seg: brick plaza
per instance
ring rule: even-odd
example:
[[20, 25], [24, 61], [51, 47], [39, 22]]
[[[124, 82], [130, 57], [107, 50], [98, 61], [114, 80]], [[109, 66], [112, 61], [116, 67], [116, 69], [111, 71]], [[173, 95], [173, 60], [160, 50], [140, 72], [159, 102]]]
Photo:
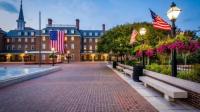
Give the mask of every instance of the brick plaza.
[[105, 63], [89, 63], [78, 63], [61, 65], [62, 67], [62, 71], [57, 72], [38, 78], [34, 79], [11, 86], [4, 88], [0, 89], [0, 112], [156, 112], [157, 110], [150, 104], [124, 81], [119, 77], [110, 69], [106, 65]]

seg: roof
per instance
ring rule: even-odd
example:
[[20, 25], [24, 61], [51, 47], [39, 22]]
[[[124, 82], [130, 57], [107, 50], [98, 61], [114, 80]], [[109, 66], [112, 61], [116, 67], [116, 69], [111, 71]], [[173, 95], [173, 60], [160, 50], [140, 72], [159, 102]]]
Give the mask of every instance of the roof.
[[77, 30], [77, 28], [73, 26], [69, 26], [67, 27], [47, 27], [42, 30], [42, 34], [46, 34], [49, 35], [49, 32], [53, 30], [59, 30], [63, 31], [68, 35], [76, 35], [81, 36], [79, 30]]
[[0, 33], [4, 33], [3, 34], [7, 32], [3, 31], [0, 27]]
[[103, 35], [103, 31], [101, 30], [80, 30], [81, 36], [84, 38], [98, 38], [102, 36]]
[[25, 37], [23, 36], [27, 37], [31, 37], [36, 35], [38, 31], [32, 28], [28, 27], [27, 27], [23, 30], [11, 30], [7, 33], [6, 37], [13, 37], [11, 38], [20, 37]]
[[[65, 34], [75, 36], [79, 36], [85, 38], [97, 38], [101, 37], [102, 34], [103, 36], [103, 31], [101, 30], [79, 30], [74, 26], [67, 26], [63, 27], [47, 27], [42, 29], [41, 34], [42, 35], [49, 35], [49, 32], [53, 30], [60, 30], [65, 32]], [[23, 30], [11, 30], [7, 33], [6, 37], [10, 37], [13, 38], [18, 37], [16, 38], [23, 37], [29, 37], [38, 36], [39, 34], [39, 30], [36, 30], [30, 27], [25, 27], [25, 29]]]

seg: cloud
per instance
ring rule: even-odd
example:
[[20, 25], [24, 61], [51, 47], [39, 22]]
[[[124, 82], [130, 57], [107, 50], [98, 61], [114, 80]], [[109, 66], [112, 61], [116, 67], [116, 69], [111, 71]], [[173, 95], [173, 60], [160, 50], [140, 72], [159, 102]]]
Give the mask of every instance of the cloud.
[[16, 7], [12, 4], [5, 1], [1, 1], [0, 4], [0, 9], [11, 13], [18, 13], [18, 11]]

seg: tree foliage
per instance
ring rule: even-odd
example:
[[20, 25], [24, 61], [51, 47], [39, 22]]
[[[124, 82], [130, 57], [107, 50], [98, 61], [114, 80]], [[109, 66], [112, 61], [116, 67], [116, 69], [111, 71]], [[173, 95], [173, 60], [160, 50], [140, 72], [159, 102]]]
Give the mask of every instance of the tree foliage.
[[[104, 34], [98, 44], [98, 51], [101, 52], [108, 53], [111, 51], [116, 54], [120, 54], [123, 55], [131, 52], [131, 49], [134, 49], [135, 46], [140, 45], [141, 45], [143, 40], [144, 40], [144, 43], [150, 46], [156, 46], [156, 44], [162, 39], [167, 37], [165, 36], [169, 34], [169, 32], [159, 30], [155, 30], [152, 25], [151, 23], [143, 22], [142, 23], [138, 23], [128, 24], [119, 25], [111, 29]], [[147, 32], [145, 36], [141, 36], [138, 34], [136, 38], [137, 42], [132, 46], [128, 43], [130, 43], [131, 34], [133, 30], [134, 29], [139, 32], [139, 29], [143, 27], [147, 29]]]

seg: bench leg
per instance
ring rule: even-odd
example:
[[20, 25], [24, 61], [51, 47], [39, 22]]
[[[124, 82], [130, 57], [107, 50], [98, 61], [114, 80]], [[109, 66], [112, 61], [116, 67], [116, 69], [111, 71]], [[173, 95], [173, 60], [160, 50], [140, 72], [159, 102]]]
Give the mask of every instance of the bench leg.
[[148, 85], [145, 83], [144, 84], [144, 85], [147, 89]]
[[172, 102], [175, 101], [174, 98], [169, 97], [171, 96], [165, 95], [164, 94], [164, 98], [168, 101]]

